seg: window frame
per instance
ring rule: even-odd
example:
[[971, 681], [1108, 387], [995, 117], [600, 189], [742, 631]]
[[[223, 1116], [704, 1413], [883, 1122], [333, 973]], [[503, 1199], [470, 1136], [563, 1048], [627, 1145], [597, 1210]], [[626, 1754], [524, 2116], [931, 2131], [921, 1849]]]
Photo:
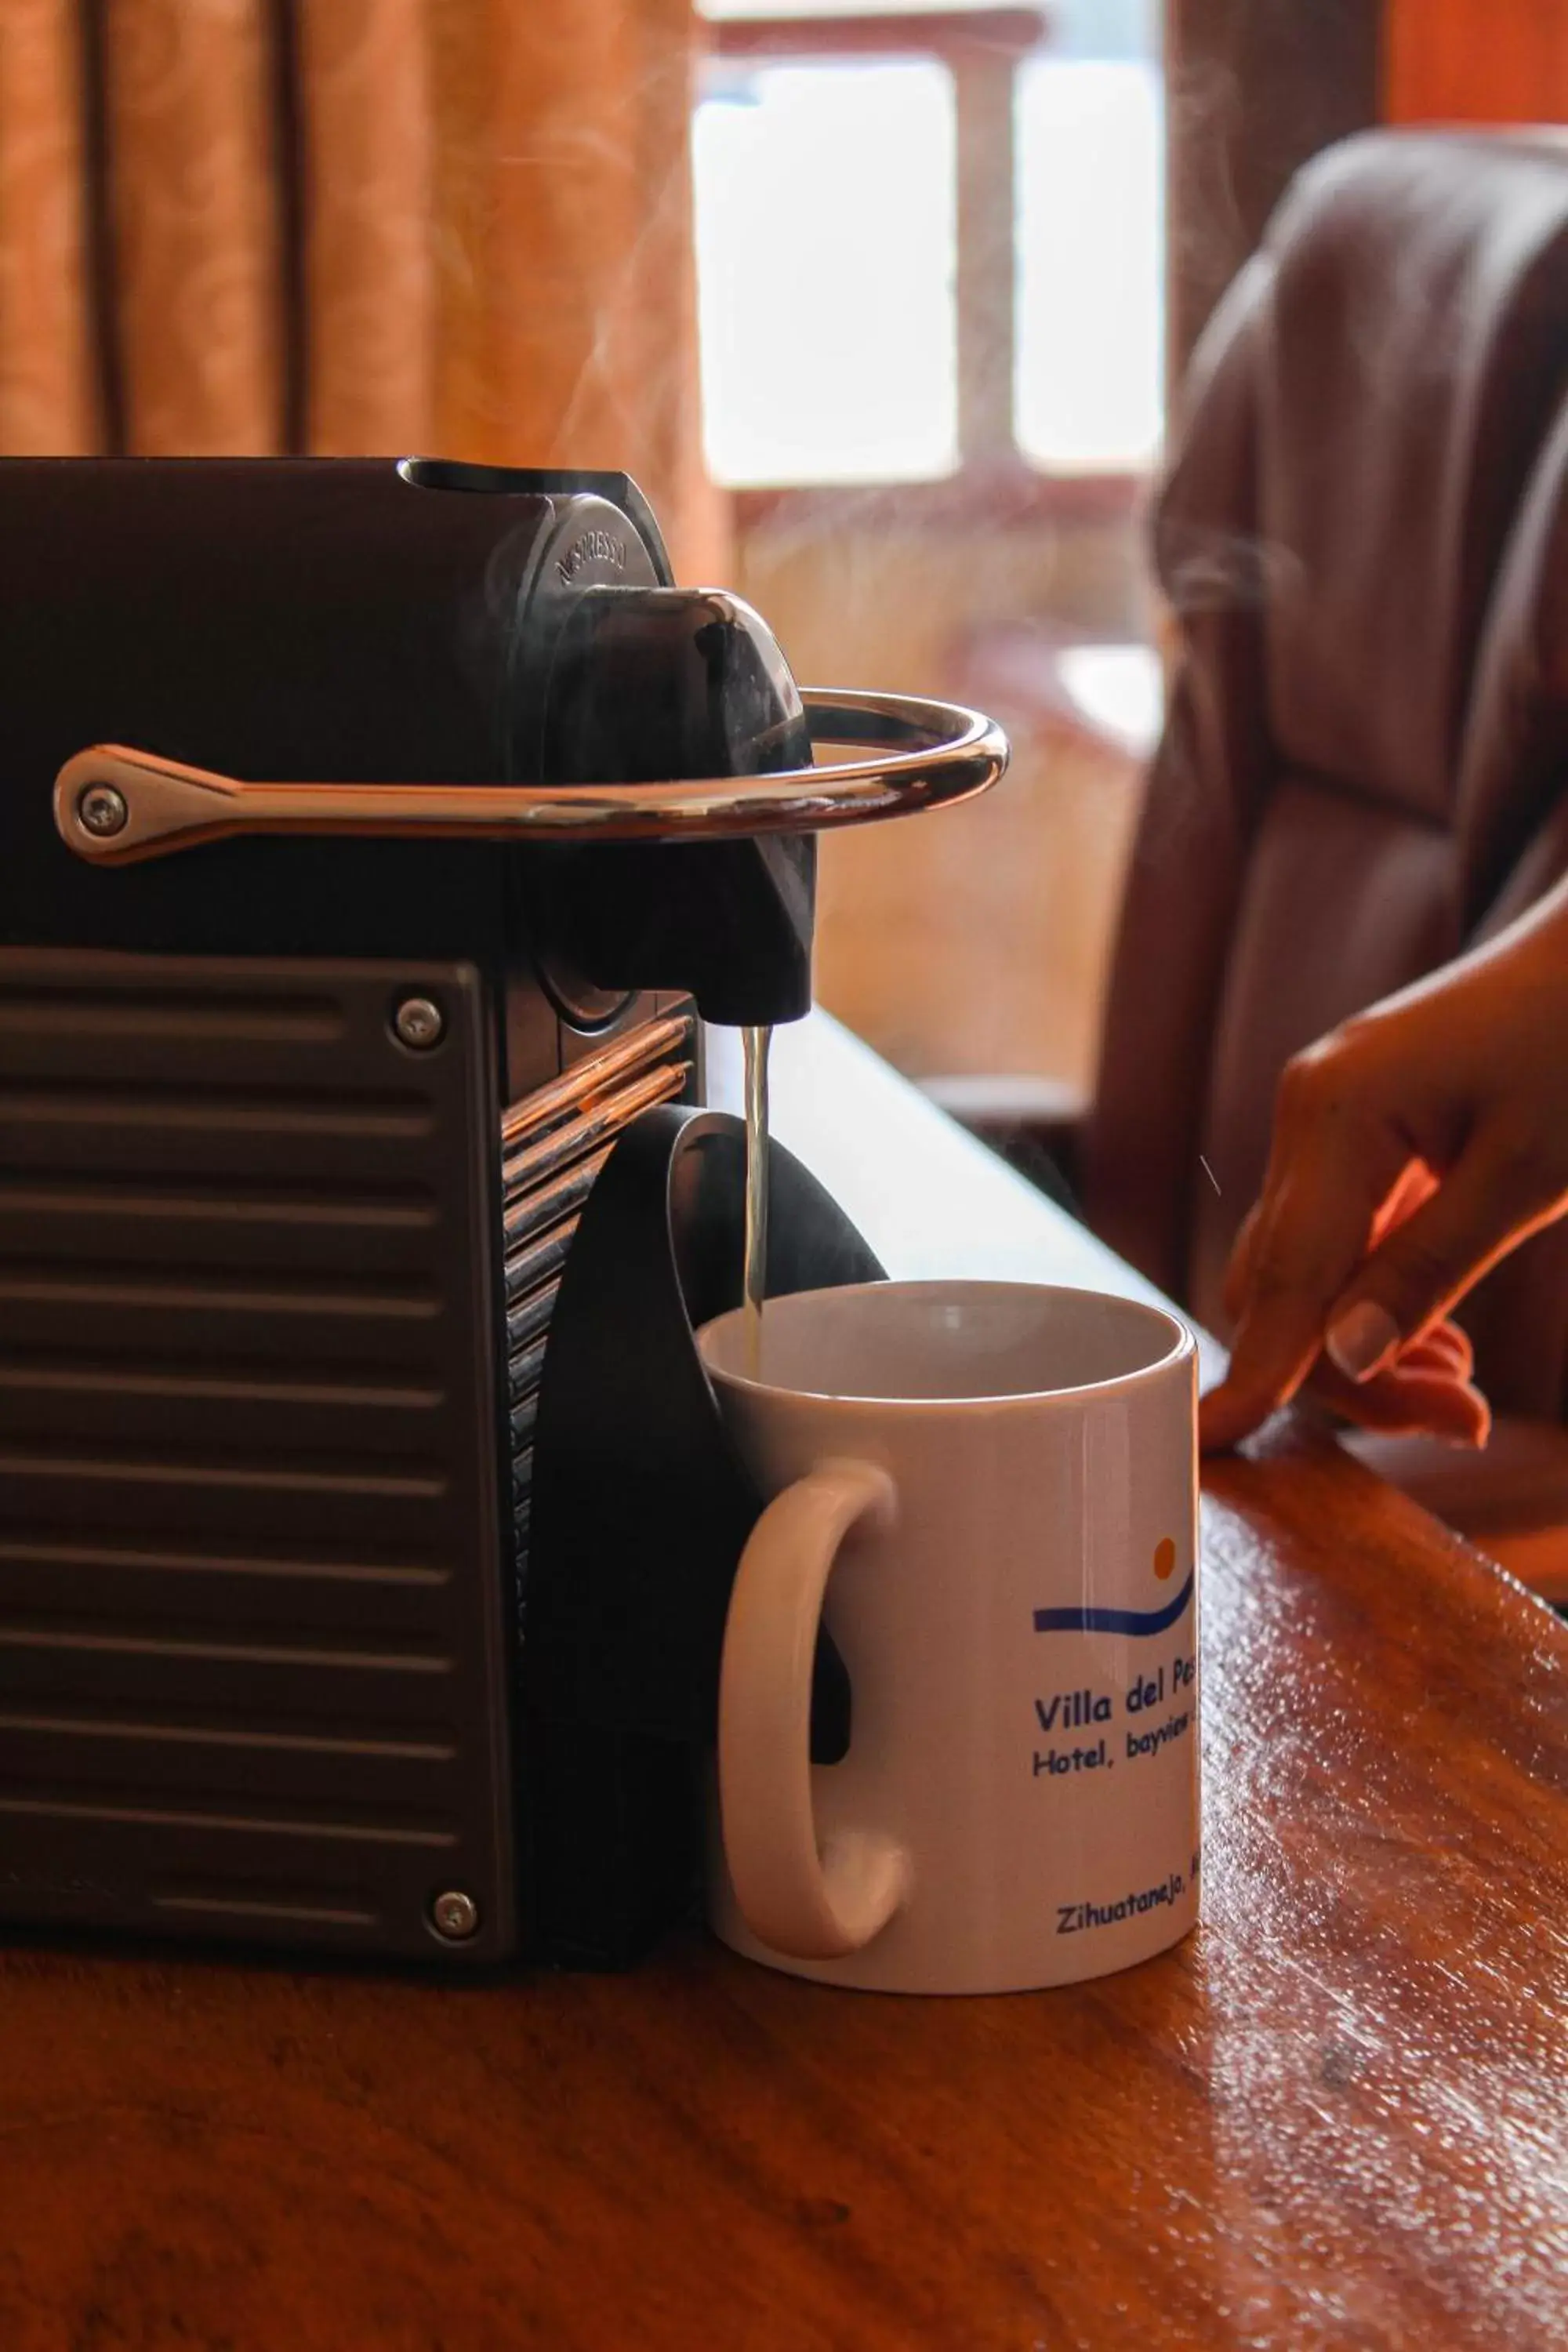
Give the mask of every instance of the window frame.
[[1012, 5], [880, 13], [697, 18], [700, 58], [757, 66], [920, 58], [943, 64], [953, 79], [956, 129], [958, 462], [953, 472], [937, 480], [742, 487], [730, 490], [742, 528], [784, 520], [830, 525], [843, 521], [948, 530], [982, 520], [993, 527], [1026, 527], [1037, 521], [1113, 522], [1136, 512], [1149, 476], [1140, 467], [1056, 472], [1033, 463], [1019, 447], [1015, 432], [1016, 322], [1016, 83], [1020, 66], [1050, 47], [1052, 17], [1046, 5]]

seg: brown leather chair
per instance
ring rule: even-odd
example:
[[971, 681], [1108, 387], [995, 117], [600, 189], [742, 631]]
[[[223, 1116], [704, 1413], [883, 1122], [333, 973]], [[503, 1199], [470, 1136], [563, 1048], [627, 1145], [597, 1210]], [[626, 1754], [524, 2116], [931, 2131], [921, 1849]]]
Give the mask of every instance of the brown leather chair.
[[[1568, 866], [1568, 138], [1371, 133], [1329, 151], [1300, 177], [1200, 346], [1155, 526], [1156, 560], [1177, 646], [1166, 725], [1153, 764], [1121, 916], [1096, 1097], [1080, 1139], [1079, 1187], [1089, 1221], [1120, 1251], [1222, 1332], [1221, 1277], [1234, 1234], [1262, 1179], [1279, 1071], [1294, 1050], [1509, 920]], [[1568, 1593], [1568, 1227], [1520, 1249], [1466, 1303], [1481, 1381], [1503, 1420], [1479, 1464], [1423, 1441], [1356, 1441], [1368, 1457], [1545, 1590]]]

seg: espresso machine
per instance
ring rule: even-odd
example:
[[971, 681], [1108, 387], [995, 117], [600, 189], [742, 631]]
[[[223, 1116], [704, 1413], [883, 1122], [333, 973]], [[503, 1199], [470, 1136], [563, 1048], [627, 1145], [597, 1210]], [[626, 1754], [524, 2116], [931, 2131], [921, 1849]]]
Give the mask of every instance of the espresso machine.
[[[801, 693], [764, 623], [731, 593], [676, 588], [652, 512], [626, 478], [405, 460], [0, 461], [0, 628], [8, 741], [0, 792], [0, 1927], [202, 1938], [472, 1968], [521, 1955], [603, 1965], [632, 1959], [689, 1898], [727, 1584], [756, 1509], [689, 1348], [690, 1327], [739, 1295], [742, 1148], [735, 1123], [702, 1110], [701, 1024], [790, 1022], [808, 1008], [816, 835], [970, 796], [1001, 773], [1006, 744], [984, 718], [942, 704], [859, 693]], [[771, 1288], [867, 1277], [876, 1261], [807, 1173], [774, 1151]], [[825, 1759], [849, 1738], [853, 1696], [825, 1643], [813, 1737]]]

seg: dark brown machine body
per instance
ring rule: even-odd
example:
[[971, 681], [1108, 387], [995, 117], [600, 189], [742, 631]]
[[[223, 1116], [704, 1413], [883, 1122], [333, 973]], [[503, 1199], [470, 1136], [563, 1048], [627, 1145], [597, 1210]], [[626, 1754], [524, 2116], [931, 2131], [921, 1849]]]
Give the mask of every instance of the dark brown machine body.
[[[801, 757], [794, 689], [756, 726], [756, 669], [721, 601], [648, 600], [658, 627], [595, 668], [588, 621], [627, 592], [668, 586], [653, 518], [622, 477], [507, 476], [386, 464], [61, 462], [0, 465], [0, 640], [8, 737], [0, 794], [0, 1921], [223, 1937], [472, 1964], [541, 1944], [528, 1858], [518, 1655], [539, 1381], [559, 1283], [586, 1194], [616, 1136], [650, 1106], [698, 1098], [696, 996], [722, 1018], [790, 1016], [808, 989], [811, 844], [535, 850], [465, 841], [244, 840], [109, 872], [72, 858], [49, 814], [54, 775], [84, 745], [119, 742], [235, 776], [424, 783], [712, 773]], [[578, 1935], [577, 1956], [622, 1958], [679, 1896], [672, 1880], [632, 1926]], [[554, 1843], [577, 1853], [568, 1772]]]

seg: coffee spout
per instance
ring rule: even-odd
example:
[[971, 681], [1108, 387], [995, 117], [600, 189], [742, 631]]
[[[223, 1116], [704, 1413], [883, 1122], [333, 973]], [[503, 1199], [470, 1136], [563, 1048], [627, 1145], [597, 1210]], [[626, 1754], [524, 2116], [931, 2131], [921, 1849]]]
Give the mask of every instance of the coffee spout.
[[[571, 605], [550, 655], [544, 691], [529, 696], [528, 740], [516, 746], [518, 769], [570, 784], [754, 775], [811, 767], [811, 737], [798, 691], [778, 644], [752, 607], [725, 591], [596, 588]], [[652, 987], [689, 992], [704, 1018], [728, 1025], [768, 1025], [799, 1019], [810, 1007], [816, 872], [815, 836], [780, 835], [711, 842], [647, 843], [544, 853], [530, 917], [570, 949], [582, 971], [602, 989]]]

